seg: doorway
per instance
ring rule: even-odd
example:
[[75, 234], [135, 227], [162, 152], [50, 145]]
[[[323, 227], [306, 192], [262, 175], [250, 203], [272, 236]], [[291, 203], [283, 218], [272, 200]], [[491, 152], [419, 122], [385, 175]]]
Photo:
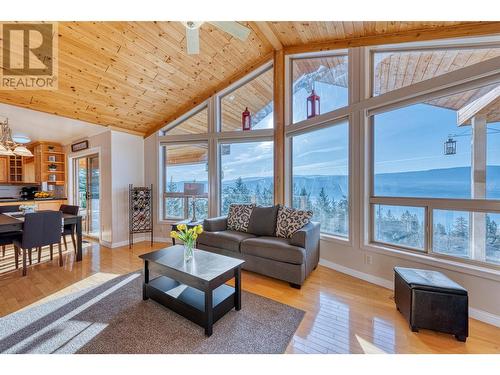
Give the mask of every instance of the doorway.
[[80, 214], [82, 217], [82, 235], [99, 240], [100, 234], [100, 197], [99, 193], [100, 189], [99, 185], [100, 177], [99, 154], [87, 155], [89, 156], [79, 157], [74, 159], [74, 181], [73, 185], [74, 201], [80, 208]]

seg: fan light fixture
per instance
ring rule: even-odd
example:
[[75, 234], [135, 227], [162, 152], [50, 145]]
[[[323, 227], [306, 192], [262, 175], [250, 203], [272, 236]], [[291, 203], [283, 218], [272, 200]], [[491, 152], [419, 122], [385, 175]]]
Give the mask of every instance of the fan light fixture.
[[8, 119], [6, 119], [0, 124], [1, 128], [0, 141], [0, 155], [7, 156], [22, 156], [31, 157], [34, 155], [24, 146], [14, 141], [12, 137], [12, 133], [10, 128], [8, 124]]
[[[200, 28], [205, 22], [203, 21], [183, 21], [182, 23], [186, 29], [186, 47], [188, 55], [195, 55], [199, 53], [200, 38], [199, 36]], [[208, 23], [242, 41], [246, 40], [250, 34], [251, 29], [234, 21], [205, 21]]]

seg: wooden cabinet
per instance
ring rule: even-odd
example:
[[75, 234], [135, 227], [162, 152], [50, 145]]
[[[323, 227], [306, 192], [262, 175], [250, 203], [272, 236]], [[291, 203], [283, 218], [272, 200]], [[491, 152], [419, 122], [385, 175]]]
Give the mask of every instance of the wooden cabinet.
[[0, 183], [8, 183], [9, 181], [9, 160], [7, 156], [0, 156]]
[[62, 199], [55, 199], [53, 200], [46, 200], [24, 201], [4, 202], [0, 202], [0, 206], [5, 206], [26, 205], [35, 205], [37, 210], [59, 210], [61, 204], [67, 204], [67, 201]]
[[37, 183], [48, 182], [49, 185], [66, 185], [66, 155], [62, 145], [57, 143], [45, 142], [41, 141], [30, 144], [30, 149], [34, 155], [34, 181]]
[[23, 157], [19, 156], [9, 156], [8, 159], [9, 176], [8, 177], [9, 182], [14, 183], [22, 183], [23, 181]]

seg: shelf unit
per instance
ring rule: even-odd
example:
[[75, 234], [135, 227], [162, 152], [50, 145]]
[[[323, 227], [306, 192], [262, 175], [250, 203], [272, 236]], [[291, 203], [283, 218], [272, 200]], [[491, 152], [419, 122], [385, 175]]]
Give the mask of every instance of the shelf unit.
[[8, 165], [9, 171], [8, 176], [9, 182], [15, 183], [19, 183], [23, 182], [23, 157], [19, 156], [9, 156], [8, 159]]
[[35, 180], [37, 183], [46, 182], [50, 185], [66, 185], [66, 153], [65, 153], [62, 145], [57, 143], [40, 141], [40, 142], [31, 143], [30, 148], [34, 155], [35, 171]]

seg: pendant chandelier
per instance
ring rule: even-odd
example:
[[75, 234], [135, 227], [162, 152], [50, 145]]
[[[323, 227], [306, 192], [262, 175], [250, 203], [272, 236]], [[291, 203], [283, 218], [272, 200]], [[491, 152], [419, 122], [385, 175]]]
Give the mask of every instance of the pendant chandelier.
[[0, 140], [0, 155], [7, 156], [21, 156], [32, 157], [33, 155], [24, 145], [16, 143], [12, 138], [11, 130], [8, 124], [8, 119], [5, 119], [2, 123], [0, 123], [1, 127]]

